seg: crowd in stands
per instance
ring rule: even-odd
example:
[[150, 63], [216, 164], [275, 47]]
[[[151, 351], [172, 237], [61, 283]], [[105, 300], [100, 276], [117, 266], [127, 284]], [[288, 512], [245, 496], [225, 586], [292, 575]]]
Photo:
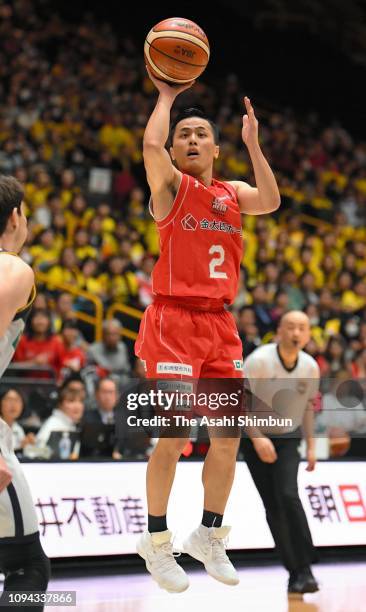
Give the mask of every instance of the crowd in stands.
[[[18, 1], [0, 6], [0, 96], [0, 173], [15, 175], [24, 185], [30, 234], [22, 255], [42, 275], [38, 296], [25, 333], [17, 349], [15, 363], [52, 367], [59, 385], [71, 374], [91, 366], [98, 377], [116, 377], [124, 384], [132, 372], [140, 369], [121, 337], [119, 317], [103, 324], [103, 340], [97, 343], [74, 316], [77, 311], [91, 312], [85, 301], [59, 288], [65, 284], [99, 297], [105, 309], [115, 302], [143, 309], [152, 301], [150, 274], [160, 250], [156, 228], [148, 210], [148, 194], [142, 158], [143, 131], [156, 99], [156, 92], [145, 71], [142, 49], [134, 39], [118, 36], [110, 24], [96, 23], [88, 13], [80, 23], [69, 23], [47, 10], [47, 2]], [[243, 220], [244, 251], [239, 292], [232, 307], [246, 355], [262, 342], [273, 340], [278, 319], [289, 309], [302, 309], [309, 315], [313, 336], [306, 350], [317, 359], [323, 376], [347, 376], [363, 380], [366, 368], [366, 142], [360, 142], [339, 124], [323, 125], [315, 114], [300, 117], [290, 110], [276, 112], [258, 108], [261, 144], [279, 183], [283, 204], [276, 214], [263, 217], [246, 216]], [[176, 107], [200, 105], [218, 124], [221, 135], [220, 156], [215, 168], [217, 178], [242, 179], [254, 184], [253, 171], [240, 136], [244, 89], [239, 75], [229, 74], [219, 89], [203, 78], [177, 100]], [[76, 401], [64, 396], [65, 405]]]

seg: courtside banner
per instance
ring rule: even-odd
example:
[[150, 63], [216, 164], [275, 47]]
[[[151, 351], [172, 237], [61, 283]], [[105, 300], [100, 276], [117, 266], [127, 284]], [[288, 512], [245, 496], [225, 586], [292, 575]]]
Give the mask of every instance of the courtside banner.
[[[22, 465], [32, 491], [40, 526], [41, 539], [47, 554], [51, 557], [96, 556], [134, 553], [137, 538], [146, 527], [145, 479], [146, 462], [116, 463], [27, 463]], [[306, 462], [301, 462], [299, 476], [299, 489], [314, 541], [315, 546], [366, 545], [366, 483], [364, 462], [319, 462], [314, 472], [306, 472]], [[245, 463], [238, 461], [234, 484], [225, 515], [225, 523], [232, 526], [229, 543], [231, 549], [271, 548], [274, 544], [265, 519], [264, 510]], [[203, 493], [201, 481], [202, 462], [180, 462], [178, 466], [168, 511], [169, 526], [175, 537], [175, 546], [179, 548], [185, 536], [199, 524], [202, 515]]]

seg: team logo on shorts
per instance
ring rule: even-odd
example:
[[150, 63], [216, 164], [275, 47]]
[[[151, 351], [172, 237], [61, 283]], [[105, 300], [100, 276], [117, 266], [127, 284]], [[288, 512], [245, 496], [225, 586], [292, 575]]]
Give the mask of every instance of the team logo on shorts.
[[180, 375], [181, 374], [189, 376], [193, 376], [193, 369], [191, 365], [181, 363], [161, 362], [157, 362], [157, 373], [166, 374], [176, 374]]
[[181, 221], [182, 226], [184, 230], [190, 231], [194, 231], [196, 230], [198, 225], [198, 221], [194, 218], [192, 214], [188, 213]]
[[242, 371], [243, 369], [243, 360], [233, 360], [234, 368], [234, 369], [238, 371]]

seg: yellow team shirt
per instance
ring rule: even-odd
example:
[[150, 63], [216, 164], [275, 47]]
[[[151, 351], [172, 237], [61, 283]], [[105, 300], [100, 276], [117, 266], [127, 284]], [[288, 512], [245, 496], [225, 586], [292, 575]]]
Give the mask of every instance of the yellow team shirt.
[[341, 299], [341, 303], [342, 307], [349, 309], [353, 311], [359, 310], [365, 306], [366, 302], [365, 298], [358, 296], [353, 290], [348, 290], [343, 292]]
[[126, 128], [121, 126], [114, 126], [107, 124], [100, 129], [99, 134], [99, 139], [100, 143], [108, 149], [113, 156], [117, 156], [119, 153], [122, 146], [126, 146], [132, 149], [134, 142], [134, 138], [132, 132]]
[[86, 279], [81, 272], [78, 282], [78, 286], [80, 290], [86, 291], [91, 294], [98, 297], [103, 297], [105, 293], [105, 283], [100, 276], [96, 278], [91, 277]]
[[60, 250], [56, 246], [50, 249], [47, 249], [41, 245], [34, 245], [29, 248], [29, 252], [33, 259], [32, 265], [37, 269], [43, 264], [49, 264], [57, 262], [60, 254]]
[[65, 268], [60, 265], [56, 265], [51, 268], [47, 274], [48, 280], [48, 285], [56, 285], [66, 284], [79, 285], [81, 281], [82, 275], [78, 267], [76, 267], [71, 270]]
[[80, 261], [82, 261], [88, 257], [95, 259], [97, 258], [98, 254], [97, 249], [94, 247], [89, 245], [85, 245], [85, 246], [75, 248], [75, 253], [77, 257]]
[[124, 303], [128, 302], [129, 298], [137, 295], [139, 286], [137, 279], [134, 273], [128, 270], [125, 274], [113, 276], [107, 273], [103, 274], [100, 279], [104, 286], [109, 297], [116, 301]]

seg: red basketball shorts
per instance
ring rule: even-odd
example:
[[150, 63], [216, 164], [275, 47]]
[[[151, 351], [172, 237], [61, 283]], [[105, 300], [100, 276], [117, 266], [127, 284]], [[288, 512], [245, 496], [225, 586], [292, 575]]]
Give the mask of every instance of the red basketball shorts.
[[145, 310], [135, 347], [135, 353], [144, 362], [147, 378], [161, 379], [166, 378], [184, 379], [215, 378], [243, 378], [243, 367], [242, 344], [238, 334], [234, 318], [231, 313], [223, 309], [215, 312], [195, 310], [175, 304], [155, 302]]
[[161, 415], [195, 415], [215, 417], [232, 414], [234, 418], [243, 411], [243, 367], [242, 346], [232, 314], [222, 308], [215, 311], [203, 311], [167, 302], [154, 302], [145, 312], [135, 347], [135, 351], [145, 364], [147, 378], [151, 380], [154, 389], [162, 391], [170, 397], [175, 391], [179, 392], [169, 410], [160, 406], [154, 412]]

